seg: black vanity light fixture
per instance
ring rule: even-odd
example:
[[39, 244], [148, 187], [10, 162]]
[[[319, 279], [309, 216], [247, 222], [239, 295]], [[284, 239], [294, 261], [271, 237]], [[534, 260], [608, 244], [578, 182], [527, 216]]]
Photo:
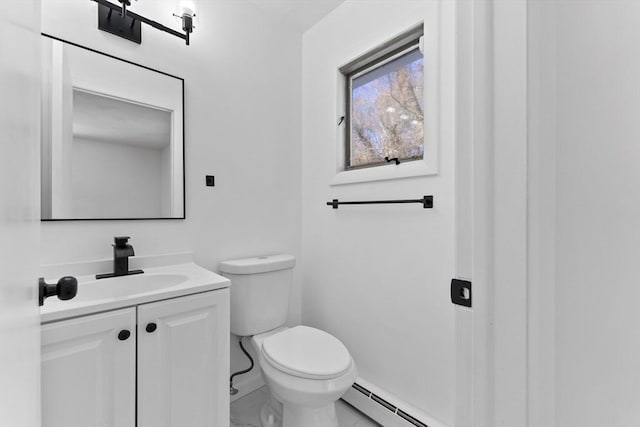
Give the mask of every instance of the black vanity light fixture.
[[179, 14], [172, 14], [176, 17], [180, 18], [182, 22], [182, 33], [150, 19], [132, 12], [127, 9], [131, 4], [131, 0], [117, 0], [119, 5], [106, 0], [90, 0], [98, 3], [98, 28], [102, 30], [134, 42], [140, 44], [142, 39], [141, 28], [141, 24], [144, 23], [150, 26], [185, 40], [187, 46], [190, 44], [190, 35], [195, 28], [193, 20], [196, 15], [194, 2], [189, 0], [183, 0], [179, 2]]

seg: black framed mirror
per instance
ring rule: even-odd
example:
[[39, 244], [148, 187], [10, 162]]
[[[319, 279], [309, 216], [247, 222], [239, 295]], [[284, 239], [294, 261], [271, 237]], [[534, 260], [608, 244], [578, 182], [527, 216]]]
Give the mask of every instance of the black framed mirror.
[[41, 217], [42, 221], [153, 219], [185, 219], [184, 108], [184, 79], [57, 38], [43, 34], [42, 86], [41, 201]]

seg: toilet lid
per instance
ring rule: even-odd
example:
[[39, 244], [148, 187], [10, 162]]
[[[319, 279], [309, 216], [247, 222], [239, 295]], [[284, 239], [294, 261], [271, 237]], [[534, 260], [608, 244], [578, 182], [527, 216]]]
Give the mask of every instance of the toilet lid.
[[263, 341], [262, 352], [269, 364], [281, 371], [299, 377], [317, 379], [326, 379], [335, 378], [345, 373], [351, 366], [351, 357], [347, 349], [338, 339], [323, 331], [314, 328], [303, 326], [297, 326], [268, 337]]

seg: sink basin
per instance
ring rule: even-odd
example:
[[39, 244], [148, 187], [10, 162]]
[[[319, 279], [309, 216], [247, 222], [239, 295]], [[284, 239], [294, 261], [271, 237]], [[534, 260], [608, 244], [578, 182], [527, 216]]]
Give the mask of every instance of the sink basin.
[[[59, 266], [52, 266], [52, 271], [42, 275], [52, 282], [57, 278], [67, 274], [76, 276], [78, 280], [78, 291], [76, 297], [70, 300], [62, 300], [52, 297], [47, 299], [40, 309], [41, 322], [44, 323], [133, 306], [230, 287], [229, 280], [197, 265], [190, 261], [181, 263], [156, 266], [138, 265], [134, 267], [144, 269], [144, 273], [140, 274], [99, 279], [95, 279], [95, 274], [109, 268], [107, 263], [100, 261], [78, 265], [71, 264]], [[88, 271], [83, 275], [74, 271]]]
[[78, 302], [84, 301], [99, 300], [136, 296], [142, 294], [152, 293], [176, 286], [188, 280], [188, 276], [177, 274], [149, 274], [146, 273], [142, 274], [117, 277], [97, 280], [81, 283], [78, 288], [78, 293], [74, 300]]

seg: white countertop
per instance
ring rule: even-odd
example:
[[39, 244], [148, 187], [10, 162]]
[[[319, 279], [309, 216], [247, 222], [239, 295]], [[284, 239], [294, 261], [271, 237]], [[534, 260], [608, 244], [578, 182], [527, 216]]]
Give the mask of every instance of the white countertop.
[[[159, 279], [180, 277], [179, 283], [159, 288], [152, 288], [147, 291], [143, 287], [137, 286], [128, 292], [122, 281], [137, 276], [126, 276], [96, 280], [94, 275], [78, 276], [78, 293], [76, 298], [64, 302], [55, 297], [47, 298], [41, 309], [41, 322], [43, 323], [100, 312], [133, 306], [140, 304], [192, 294], [226, 288], [230, 287], [230, 280], [199, 266], [192, 262], [187, 263], [146, 268], [141, 276], [146, 276], [143, 282], [152, 281], [154, 276]], [[115, 288], [122, 289], [100, 298], [82, 299], [83, 289], [86, 295], [95, 289], [89, 289], [88, 287], [96, 286], [107, 287], [112, 284]]]

